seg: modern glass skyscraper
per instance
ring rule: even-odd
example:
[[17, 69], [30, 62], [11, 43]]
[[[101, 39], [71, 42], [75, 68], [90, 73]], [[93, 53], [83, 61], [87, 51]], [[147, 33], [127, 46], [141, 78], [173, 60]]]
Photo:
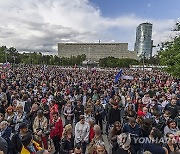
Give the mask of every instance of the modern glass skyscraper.
[[140, 24], [137, 28], [136, 33], [136, 39], [135, 46], [134, 50], [137, 52], [137, 56], [140, 57], [144, 55], [146, 59], [147, 58], [150, 58], [152, 55], [152, 48], [153, 44], [152, 35], [152, 24], [150, 23], [144, 23]]

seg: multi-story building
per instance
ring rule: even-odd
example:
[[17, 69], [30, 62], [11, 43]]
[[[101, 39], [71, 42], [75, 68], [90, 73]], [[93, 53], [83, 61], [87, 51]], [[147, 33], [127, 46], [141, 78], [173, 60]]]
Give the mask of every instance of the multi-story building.
[[97, 61], [100, 59], [111, 56], [117, 58], [129, 58], [136, 59], [136, 52], [130, 51], [128, 51], [128, 43], [58, 43], [58, 56], [61, 57], [67, 57], [76, 56], [80, 55], [85, 54], [88, 60]]
[[134, 50], [137, 52], [137, 56], [139, 57], [144, 56], [147, 58], [150, 58], [152, 55], [153, 40], [152, 39], [152, 24], [150, 23], [144, 23], [140, 24], [137, 28], [136, 33], [136, 39], [135, 46]]

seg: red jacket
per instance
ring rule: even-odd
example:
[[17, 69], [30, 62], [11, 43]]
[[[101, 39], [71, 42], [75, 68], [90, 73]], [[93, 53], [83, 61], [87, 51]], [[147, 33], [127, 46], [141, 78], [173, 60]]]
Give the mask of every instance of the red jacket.
[[90, 127], [89, 137], [90, 143], [94, 137], [95, 133], [93, 129], [93, 127]]
[[54, 121], [53, 119], [51, 124], [55, 124], [54, 125], [54, 128], [53, 126], [50, 132], [50, 137], [52, 138], [56, 136], [59, 136], [60, 140], [61, 139], [63, 131], [63, 124], [61, 119], [59, 116], [59, 119], [54, 123]]
[[56, 103], [54, 106], [50, 108], [50, 122], [52, 122], [53, 118], [53, 113], [55, 112], [59, 112], [58, 109], [58, 105]]

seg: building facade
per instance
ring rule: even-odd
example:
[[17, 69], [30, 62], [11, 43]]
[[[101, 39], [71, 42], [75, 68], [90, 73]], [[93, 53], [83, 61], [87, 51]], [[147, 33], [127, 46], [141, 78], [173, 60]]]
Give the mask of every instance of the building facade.
[[136, 59], [136, 52], [130, 51], [128, 51], [128, 43], [58, 43], [58, 56], [61, 57], [67, 57], [76, 56], [80, 55], [85, 54], [88, 60], [96, 61], [100, 61], [98, 60], [104, 58], [111, 56], [117, 58], [129, 58]]
[[137, 28], [136, 33], [136, 39], [135, 46], [134, 50], [137, 52], [137, 56], [140, 57], [144, 55], [147, 59], [148, 58], [152, 57], [152, 49], [153, 45], [152, 34], [152, 24], [150, 23], [144, 23], [140, 24]]

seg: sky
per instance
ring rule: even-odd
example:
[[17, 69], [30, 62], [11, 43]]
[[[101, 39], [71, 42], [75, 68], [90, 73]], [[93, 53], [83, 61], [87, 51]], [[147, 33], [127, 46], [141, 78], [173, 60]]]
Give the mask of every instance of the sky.
[[70, 42], [90, 42], [94, 43], [99, 41], [99, 38], [103, 43], [108, 42], [127, 42], [129, 45], [129, 50], [133, 50], [135, 41], [136, 28], [140, 23], [147, 22], [151, 22], [153, 25], [153, 33], [152, 37], [155, 46], [162, 42], [168, 40], [174, 36], [172, 30], [175, 24], [180, 19], [180, 0], [0, 0], [0, 46], [5, 45], [8, 47], [15, 47], [19, 52], [27, 51], [31, 52], [36, 51], [51, 54], [57, 54], [57, 43]]

